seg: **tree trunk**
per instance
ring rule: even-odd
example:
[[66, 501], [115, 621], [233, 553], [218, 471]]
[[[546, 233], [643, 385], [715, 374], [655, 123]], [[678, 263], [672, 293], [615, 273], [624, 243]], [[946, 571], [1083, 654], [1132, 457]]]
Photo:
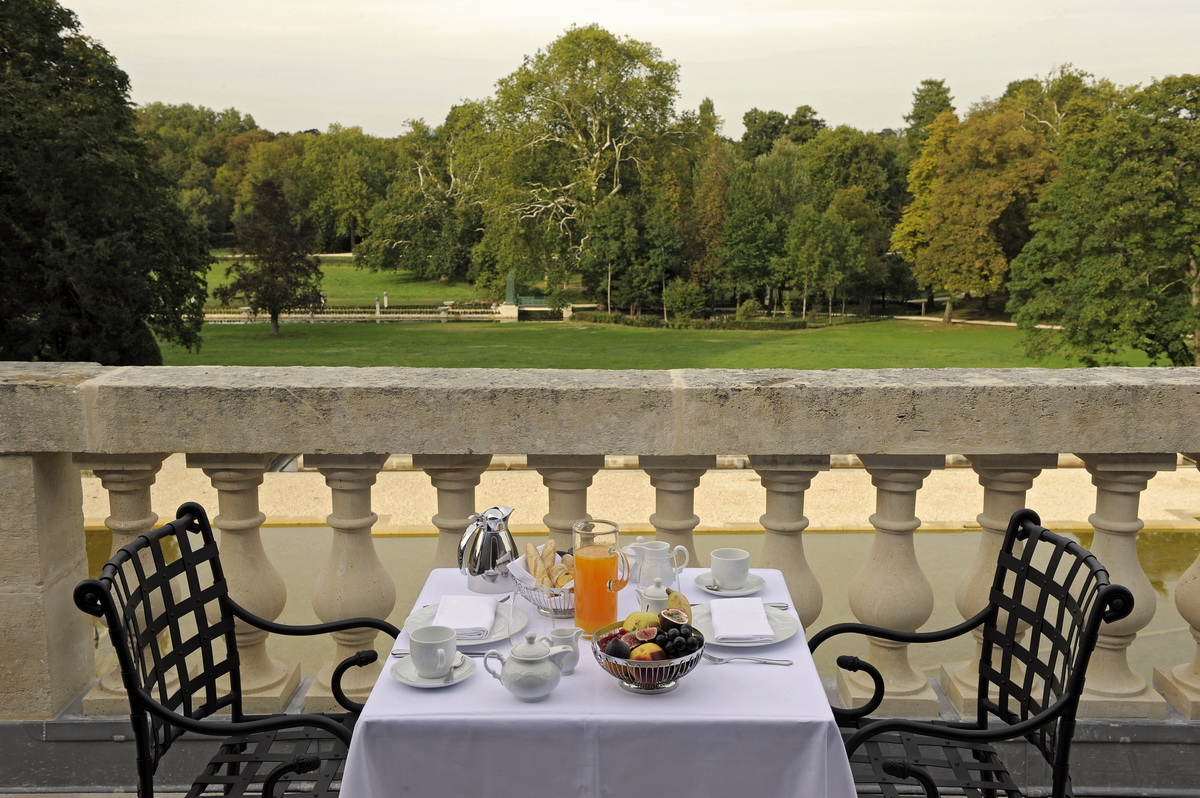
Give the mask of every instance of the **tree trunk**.
[[270, 317], [270, 321], [272, 333], [273, 336], [279, 336], [279, 313], [272, 313]]
[[953, 296], [947, 299], [942, 320], [942, 323], [951, 325], [953, 317]]

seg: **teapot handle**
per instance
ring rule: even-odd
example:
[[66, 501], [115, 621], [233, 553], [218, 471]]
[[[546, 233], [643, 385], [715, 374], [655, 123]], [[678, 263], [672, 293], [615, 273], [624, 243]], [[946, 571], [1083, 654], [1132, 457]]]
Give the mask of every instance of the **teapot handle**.
[[485, 654], [482, 661], [484, 669], [496, 679], [501, 681], [501, 676], [499, 672], [493, 670], [489, 665], [489, 660], [493, 655], [500, 663], [500, 667], [503, 669], [504, 659], [498, 650], [490, 649]]

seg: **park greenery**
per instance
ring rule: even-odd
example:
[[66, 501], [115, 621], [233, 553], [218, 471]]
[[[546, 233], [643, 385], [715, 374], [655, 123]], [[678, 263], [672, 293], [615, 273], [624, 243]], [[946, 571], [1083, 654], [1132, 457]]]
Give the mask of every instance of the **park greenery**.
[[[719, 112], [708, 99], [694, 109], [677, 108], [679, 67], [652, 45], [590, 25], [573, 27], [497, 79], [492, 95], [459, 103], [440, 121], [411, 120], [395, 138], [375, 137], [352, 125], [294, 132], [264, 131], [243, 111], [157, 103], [130, 108], [125, 74], [54, 0], [13, 0], [11, 5], [36, 25], [0, 20], [2, 78], [16, 100], [3, 118], [0, 170], [21, 176], [0, 188], [0, 219], [6, 239], [3, 286], [5, 357], [153, 363], [153, 354], [80, 349], [56, 343], [78, 330], [105, 331], [145, 346], [150, 330], [173, 347], [195, 348], [207, 260], [195, 242], [200, 230], [211, 248], [233, 248], [212, 297], [261, 309], [270, 316], [317, 302], [316, 252], [353, 252], [354, 264], [370, 273], [499, 299], [511, 274], [521, 294], [544, 293], [551, 306], [594, 301], [604, 313], [694, 319], [737, 307], [741, 316], [868, 313], [914, 297], [939, 297], [948, 322], [964, 304], [981, 298], [1018, 323], [1025, 352], [1048, 363], [1060, 358], [1087, 365], [1124, 362], [1131, 349], [1156, 364], [1196, 365], [1200, 350], [1200, 76], [1170, 76], [1143, 86], [1118, 86], [1067, 64], [1040, 76], [1016, 76], [999, 97], [981, 99], [960, 113], [945, 81], [930, 78], [917, 85], [903, 128], [869, 132], [827, 122], [798, 96], [795, 110], [750, 109], [740, 139], [725, 137]], [[95, 134], [110, 156], [94, 157], [89, 136]]]

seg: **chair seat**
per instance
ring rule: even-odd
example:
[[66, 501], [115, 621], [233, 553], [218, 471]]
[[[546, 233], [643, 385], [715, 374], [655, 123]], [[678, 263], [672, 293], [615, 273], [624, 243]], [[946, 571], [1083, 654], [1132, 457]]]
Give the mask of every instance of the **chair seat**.
[[[878, 794], [891, 798], [910, 797], [921, 792], [911, 780], [898, 779], [884, 772], [883, 765], [886, 760], [904, 760], [910, 765], [923, 768], [933, 780], [942, 795], [964, 795], [970, 798], [982, 798], [986, 795], [1006, 795], [1012, 798], [1021, 798], [1022, 792], [991, 745], [970, 743], [940, 737], [902, 732], [888, 732], [864, 741], [850, 759], [856, 786], [861, 796]], [[847, 729], [842, 734], [846, 738], [857, 729]]]
[[188, 798], [198, 798], [203, 795], [245, 796], [261, 796], [264, 779], [278, 766], [292, 762], [296, 757], [308, 754], [319, 754], [321, 758], [320, 769], [307, 773], [288, 773], [281, 778], [275, 794], [281, 794], [286, 787], [309, 796], [337, 796], [347, 751], [345, 745], [335, 737], [315, 728], [281, 730], [228, 737], [188, 792]]

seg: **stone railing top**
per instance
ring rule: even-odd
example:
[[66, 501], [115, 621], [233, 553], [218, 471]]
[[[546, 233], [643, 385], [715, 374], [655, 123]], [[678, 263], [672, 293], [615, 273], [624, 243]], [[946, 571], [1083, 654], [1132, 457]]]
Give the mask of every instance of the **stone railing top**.
[[0, 363], [0, 452], [178, 453], [475, 453], [676, 455], [683, 454], [956, 454], [1158, 452], [1200, 452], [1200, 368], [783, 370], [697, 370], [651, 371], [274, 367], [164, 367], [108, 368], [92, 364]]

